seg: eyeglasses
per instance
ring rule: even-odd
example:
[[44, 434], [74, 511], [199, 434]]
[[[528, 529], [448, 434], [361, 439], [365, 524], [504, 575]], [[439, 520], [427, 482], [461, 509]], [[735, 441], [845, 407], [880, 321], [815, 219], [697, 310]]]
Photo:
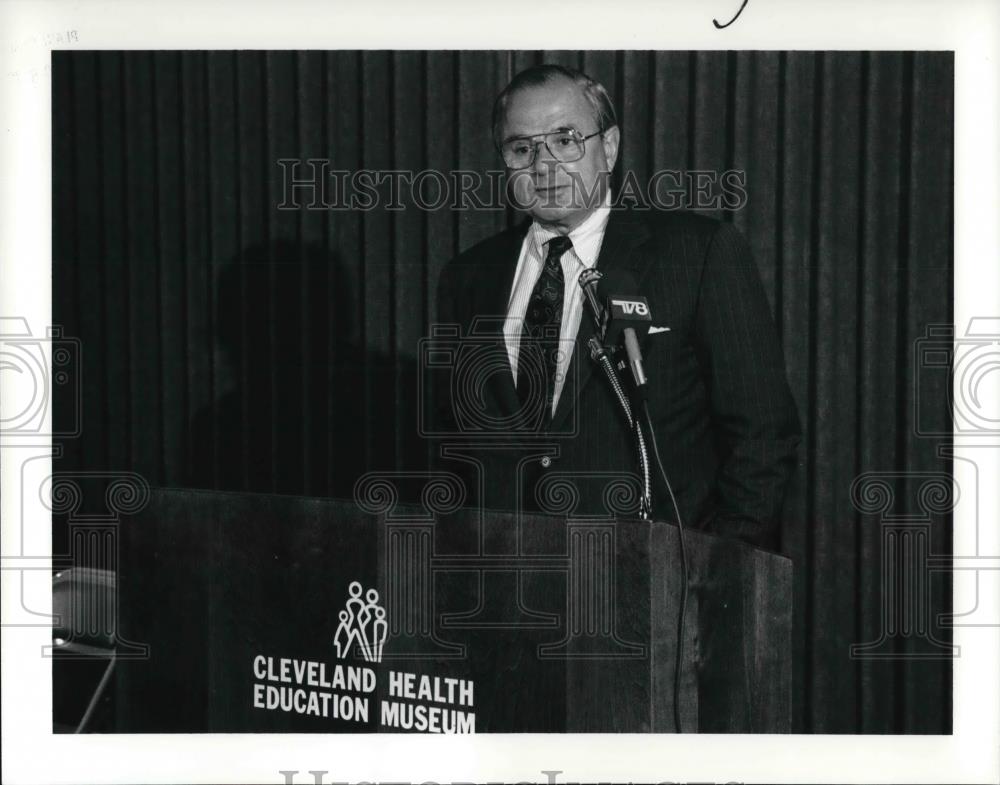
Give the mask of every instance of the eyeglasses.
[[513, 170], [525, 169], [534, 163], [539, 145], [544, 144], [550, 155], [558, 162], [567, 163], [579, 160], [585, 155], [585, 140], [604, 133], [600, 130], [585, 137], [575, 129], [569, 128], [532, 136], [519, 137], [505, 141], [500, 147], [500, 152], [507, 167]]

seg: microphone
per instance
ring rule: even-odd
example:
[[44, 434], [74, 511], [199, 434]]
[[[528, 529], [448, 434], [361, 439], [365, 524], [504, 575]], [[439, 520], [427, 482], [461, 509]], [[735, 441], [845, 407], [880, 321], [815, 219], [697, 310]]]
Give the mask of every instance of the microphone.
[[598, 293], [599, 283], [603, 277], [601, 272], [592, 267], [582, 270], [578, 278], [578, 282], [584, 294], [599, 341], [604, 342], [606, 312], [600, 302]]
[[[634, 435], [643, 482], [643, 491], [640, 501], [639, 515], [643, 520], [648, 519], [652, 513], [652, 496], [649, 457], [637, 412], [634, 412], [618, 372], [623, 366], [616, 369], [610, 351], [611, 343], [606, 337], [610, 326], [609, 319], [613, 308], [627, 306], [616, 306], [613, 301], [618, 298], [610, 298], [607, 309], [601, 305], [601, 298], [604, 282], [602, 273], [594, 269], [588, 269], [581, 272], [578, 281], [584, 293], [595, 327], [595, 334], [587, 340], [592, 360], [602, 368], [631, 431]], [[638, 353], [638, 343], [634, 328], [628, 328], [620, 318], [614, 340], [624, 332], [627, 346], [633, 346], [632, 350]], [[645, 379], [641, 365], [641, 355], [636, 354], [638, 365], [633, 365], [633, 375], [638, 372], [644, 383]], [[634, 279], [631, 286], [626, 285], [623, 290], [635, 288]], [[611, 281], [616, 286], [614, 274], [612, 272]], [[643, 308], [648, 315], [648, 307], [643, 304]]]
[[629, 359], [629, 363], [637, 388], [642, 389], [647, 382], [643, 366], [643, 359], [634, 327], [629, 327], [624, 329], [624, 341], [627, 355]]
[[638, 287], [633, 276], [628, 272], [617, 270], [611, 270], [601, 279], [600, 288], [607, 300], [605, 341], [606, 345], [616, 347], [623, 344], [637, 390], [643, 391], [647, 382], [639, 340], [647, 334], [651, 323], [651, 317], [648, 302], [645, 297], [634, 294]]

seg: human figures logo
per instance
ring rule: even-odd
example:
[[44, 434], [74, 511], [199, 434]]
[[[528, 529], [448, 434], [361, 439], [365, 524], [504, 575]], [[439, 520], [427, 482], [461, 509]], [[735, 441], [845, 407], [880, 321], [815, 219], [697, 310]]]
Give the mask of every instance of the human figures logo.
[[335, 634], [333, 644], [339, 658], [344, 659], [355, 645], [359, 648], [366, 662], [377, 663], [381, 662], [388, 627], [385, 609], [379, 605], [379, 593], [374, 589], [369, 589], [362, 600], [363, 588], [359, 582], [355, 581], [349, 585], [349, 596], [344, 609], [339, 612], [339, 624]]

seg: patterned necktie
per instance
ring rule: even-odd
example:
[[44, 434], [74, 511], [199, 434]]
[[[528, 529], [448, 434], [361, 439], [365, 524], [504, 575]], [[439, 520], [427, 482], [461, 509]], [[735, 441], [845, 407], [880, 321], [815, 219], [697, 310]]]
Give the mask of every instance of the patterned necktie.
[[[567, 236], [558, 236], [547, 242], [547, 254], [542, 271], [533, 289], [525, 315], [518, 358], [517, 390], [524, 411], [543, 428], [550, 420], [555, 388], [555, 379], [558, 363], [557, 355], [564, 300], [564, 276], [560, 260], [563, 254], [572, 247], [572, 241]], [[544, 404], [544, 412], [537, 412]]]

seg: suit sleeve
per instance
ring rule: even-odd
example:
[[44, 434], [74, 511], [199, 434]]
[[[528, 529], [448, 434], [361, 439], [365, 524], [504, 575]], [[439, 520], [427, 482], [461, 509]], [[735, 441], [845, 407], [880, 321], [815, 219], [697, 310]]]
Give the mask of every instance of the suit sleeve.
[[795, 465], [801, 431], [798, 415], [786, 378], [783, 355], [765, 293], [745, 238], [730, 224], [721, 224], [707, 249], [695, 320], [695, 342], [705, 367], [714, 424], [722, 460], [716, 484], [714, 505], [702, 526], [710, 531], [758, 544], [774, 544], [787, 482]]
[[458, 323], [457, 305], [455, 295], [459, 285], [456, 279], [459, 277], [460, 268], [457, 260], [453, 259], [450, 263], [446, 264], [440, 274], [437, 286], [437, 298], [435, 318], [436, 323], [441, 324]]
[[[451, 391], [448, 384], [450, 375], [441, 373], [427, 373], [424, 392], [432, 402], [432, 431], [437, 434], [451, 433], [455, 426], [452, 411]], [[454, 258], [449, 264], [445, 265], [438, 280], [436, 309], [432, 325], [452, 325], [460, 323], [456, 293], [459, 289], [458, 278], [461, 269]], [[439, 438], [432, 439], [434, 452], [437, 452]], [[435, 459], [440, 460], [439, 454]]]
[[[425, 394], [431, 396], [432, 410], [433, 435], [429, 437], [430, 464], [433, 469], [458, 475], [465, 487], [465, 506], [476, 506], [480, 503], [477, 471], [466, 461], [446, 457], [442, 450], [448, 445], [463, 444], [461, 427], [455, 416], [456, 403], [453, 399], [452, 374], [439, 372], [427, 374]], [[437, 284], [437, 300], [433, 324], [439, 326], [457, 326], [461, 334], [469, 330], [472, 317], [468, 303], [468, 279], [470, 268], [463, 255], [446, 264], [442, 271]], [[444, 339], [441, 346], [455, 348], [455, 339]]]

